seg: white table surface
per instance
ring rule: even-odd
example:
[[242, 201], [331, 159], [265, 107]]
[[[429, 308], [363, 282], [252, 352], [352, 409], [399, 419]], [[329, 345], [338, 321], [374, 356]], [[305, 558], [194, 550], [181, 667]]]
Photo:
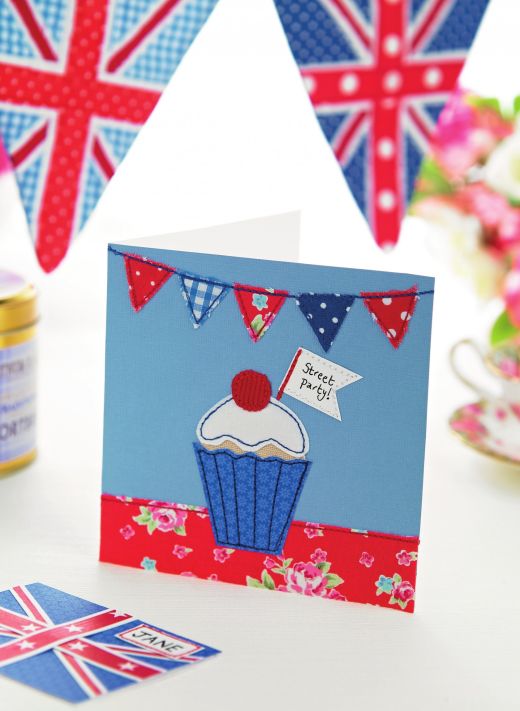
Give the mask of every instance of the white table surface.
[[[238, 0], [225, 0], [190, 55], [63, 266], [48, 278], [35, 268], [20, 207], [13, 203], [12, 186], [0, 185], [0, 264], [21, 270], [37, 281], [41, 294], [39, 438], [40, 454], [33, 466], [0, 479], [0, 589], [22, 582], [39, 581], [129, 612], [144, 620], [218, 647], [224, 653], [200, 666], [114, 693], [91, 703], [105, 709], [280, 709], [363, 710], [516, 709], [520, 706], [518, 663], [520, 651], [520, 567], [518, 563], [520, 471], [491, 461], [462, 446], [448, 431], [446, 421], [453, 408], [472, 398], [450, 375], [445, 354], [456, 338], [481, 330], [482, 309], [473, 296], [424, 245], [425, 229], [409, 219], [400, 247], [387, 257], [375, 250], [315, 126], [267, 0], [256, 0], [245, 10]], [[437, 274], [425, 486], [415, 615], [408, 615], [376, 607], [330, 602], [124, 568], [97, 563], [102, 425], [105, 251], [107, 240], [194, 227], [303, 207], [302, 260]], [[504, 56], [520, 52], [509, 29], [511, 3], [496, 0], [467, 75], [488, 90], [493, 72], [509, 88], [500, 69]], [[66, 704], [0, 677], [0, 707], [9, 711], [63, 709]], [[208, 98], [215, 111], [194, 138], [189, 127], [207, 107]], [[234, 11], [241, 20], [242, 33], [230, 19]], [[272, 118], [277, 103], [282, 102], [276, 122]], [[247, 152], [234, 149], [237, 139]]]

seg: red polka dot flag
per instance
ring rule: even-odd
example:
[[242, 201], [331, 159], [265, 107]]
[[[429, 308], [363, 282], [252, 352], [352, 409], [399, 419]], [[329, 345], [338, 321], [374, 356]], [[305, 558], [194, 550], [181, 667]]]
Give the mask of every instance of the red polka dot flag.
[[83, 227], [107, 184], [160, 97], [161, 92], [218, 0], [5, 0], [0, 6], [0, 132], [13, 166], [40, 264], [49, 273], [61, 262], [75, 233]]

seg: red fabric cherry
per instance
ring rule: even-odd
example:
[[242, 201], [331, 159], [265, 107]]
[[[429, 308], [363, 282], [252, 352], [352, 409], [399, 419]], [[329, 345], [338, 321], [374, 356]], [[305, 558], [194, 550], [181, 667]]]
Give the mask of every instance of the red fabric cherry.
[[269, 404], [272, 390], [270, 382], [266, 375], [253, 370], [244, 370], [233, 377], [232, 384], [232, 396], [235, 403], [242, 409], [253, 412], [262, 410]]

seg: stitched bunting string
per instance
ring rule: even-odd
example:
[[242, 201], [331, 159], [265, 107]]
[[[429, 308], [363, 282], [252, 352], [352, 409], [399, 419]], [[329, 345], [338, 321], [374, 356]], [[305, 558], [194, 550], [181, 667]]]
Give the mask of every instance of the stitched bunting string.
[[124, 259], [128, 284], [129, 296], [133, 308], [137, 312], [153, 297], [172, 275], [175, 270], [163, 264], [141, 258], [137, 258], [133, 255], [125, 255]]
[[324, 293], [291, 293], [285, 290], [272, 289], [222, 281], [215, 278], [192, 274], [142, 256], [123, 252], [109, 245], [109, 252], [124, 258], [131, 305], [138, 312], [159, 290], [174, 273], [180, 278], [181, 290], [195, 329], [205, 322], [232, 288], [249, 336], [255, 343], [265, 334], [287, 299], [292, 299], [311, 327], [325, 353], [330, 349], [355, 301], [362, 300], [376, 322], [395, 349], [399, 347], [406, 333], [420, 296], [434, 294], [433, 289], [418, 291], [417, 286], [413, 286], [406, 290], [396, 290], [372, 292], [362, 292], [358, 294]]
[[3, 0], [0, 7], [0, 134], [11, 159], [39, 262], [46, 272], [52, 271], [64, 257], [75, 233], [83, 227], [109, 181], [153, 109], [166, 85], [218, 0]]
[[271, 326], [273, 321], [283, 305], [288, 294], [288, 291], [283, 291], [239, 284], [234, 285], [235, 296], [241, 312], [247, 331], [254, 342], [257, 342]]
[[189, 310], [193, 323], [194, 328], [198, 328], [206, 319], [210, 317], [215, 308], [220, 304], [228, 292], [228, 289], [209, 280], [200, 279], [193, 275], [180, 275], [182, 293]]
[[361, 295], [364, 299], [364, 303], [374, 319], [395, 349], [399, 347], [405, 335], [414, 312], [418, 300], [417, 287], [411, 287], [403, 298], [401, 293], [396, 291], [378, 292], [362, 292]]
[[339, 163], [345, 178], [379, 245], [384, 246], [397, 243], [402, 217], [413, 192], [416, 174], [429, 145], [438, 117], [456, 82], [489, 0], [303, 0], [275, 0], [280, 19], [320, 125]]
[[354, 296], [342, 294], [320, 294], [309, 293], [299, 295], [296, 304], [308, 321], [323, 349], [328, 352], [354, 301]]

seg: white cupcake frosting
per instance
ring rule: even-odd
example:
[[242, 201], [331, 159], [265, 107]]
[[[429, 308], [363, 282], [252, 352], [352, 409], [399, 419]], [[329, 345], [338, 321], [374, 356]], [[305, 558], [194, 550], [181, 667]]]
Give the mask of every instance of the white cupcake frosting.
[[260, 411], [249, 411], [241, 408], [234, 401], [232, 396], [228, 396], [212, 407], [200, 420], [197, 427], [197, 437], [202, 445], [218, 446], [227, 441], [231, 441], [244, 451], [254, 452], [267, 445], [274, 444], [290, 456], [301, 457], [308, 453], [309, 441], [303, 424], [291, 410], [272, 397], [268, 405]]

